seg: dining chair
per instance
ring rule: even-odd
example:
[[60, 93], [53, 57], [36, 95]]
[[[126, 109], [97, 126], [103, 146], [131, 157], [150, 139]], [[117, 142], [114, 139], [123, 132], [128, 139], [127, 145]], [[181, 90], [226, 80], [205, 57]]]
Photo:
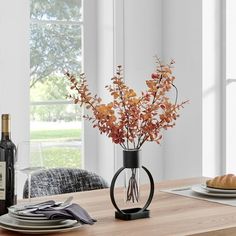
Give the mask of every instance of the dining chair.
[[[100, 176], [92, 172], [86, 170], [74, 168], [53, 168], [51, 169], [46, 169], [37, 171], [32, 174], [31, 179], [31, 198], [36, 197], [51, 195], [55, 195], [60, 194], [74, 192], [86, 191], [98, 189], [108, 188], [107, 182]], [[23, 192], [23, 198], [28, 198], [28, 180], [25, 181]]]

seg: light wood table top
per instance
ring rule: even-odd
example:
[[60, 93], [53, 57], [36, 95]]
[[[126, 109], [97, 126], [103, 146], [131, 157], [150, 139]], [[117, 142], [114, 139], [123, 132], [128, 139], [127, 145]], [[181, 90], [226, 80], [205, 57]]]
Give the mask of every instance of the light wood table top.
[[[160, 192], [158, 190], [169, 188], [201, 183], [205, 182], [205, 178], [193, 178], [191, 179], [164, 181], [155, 185], [155, 194], [152, 202], [149, 208], [151, 212], [151, 216], [150, 218], [131, 221], [125, 221], [114, 219], [114, 208], [110, 200], [109, 193], [109, 189], [99, 190], [69, 194], [58, 195], [51, 197], [57, 201], [63, 200], [69, 195], [74, 195], [74, 201], [78, 203], [88, 211], [90, 215], [98, 220], [93, 226], [85, 225], [75, 231], [57, 234], [51, 234], [49, 235], [72, 236], [144, 236], [154, 236], [171, 235], [175, 236], [182, 235], [189, 235], [208, 236], [212, 235], [216, 236], [225, 235], [236, 235], [236, 207], [233, 207], [211, 202]], [[1, 229], [0, 230], [0, 235], [3, 236], [20, 235], [19, 234]], [[49, 198], [43, 197], [36, 200], [44, 200]], [[122, 194], [121, 188], [116, 194]]]

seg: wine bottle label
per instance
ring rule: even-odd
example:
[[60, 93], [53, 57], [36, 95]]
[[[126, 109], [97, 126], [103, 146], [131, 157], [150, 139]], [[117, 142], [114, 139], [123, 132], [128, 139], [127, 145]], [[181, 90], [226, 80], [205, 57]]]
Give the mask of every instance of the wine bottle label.
[[2, 161], [0, 161], [0, 200], [5, 200], [6, 196], [5, 197], [6, 193], [6, 162]]

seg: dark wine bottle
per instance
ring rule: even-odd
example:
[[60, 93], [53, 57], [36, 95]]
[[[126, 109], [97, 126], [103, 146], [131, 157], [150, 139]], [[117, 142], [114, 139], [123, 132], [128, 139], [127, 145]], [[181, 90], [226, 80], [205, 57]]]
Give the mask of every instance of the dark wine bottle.
[[16, 148], [15, 144], [11, 141], [10, 132], [10, 115], [8, 114], [2, 114], [2, 120], [1, 118], [2, 128], [2, 132], [0, 144], [0, 215], [6, 214], [8, 211], [8, 207], [12, 206], [12, 205], [16, 204], [15, 183], [15, 171], [14, 167], [16, 160]]

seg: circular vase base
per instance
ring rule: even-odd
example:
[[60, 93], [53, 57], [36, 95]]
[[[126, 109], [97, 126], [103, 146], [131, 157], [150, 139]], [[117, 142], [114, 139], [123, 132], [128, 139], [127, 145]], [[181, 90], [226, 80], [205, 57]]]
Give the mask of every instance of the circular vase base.
[[116, 211], [115, 214], [115, 218], [123, 220], [133, 220], [145, 218], [149, 218], [150, 216], [150, 211], [146, 209], [143, 211], [140, 210], [143, 208], [133, 208], [129, 209], [121, 210], [121, 212]]

